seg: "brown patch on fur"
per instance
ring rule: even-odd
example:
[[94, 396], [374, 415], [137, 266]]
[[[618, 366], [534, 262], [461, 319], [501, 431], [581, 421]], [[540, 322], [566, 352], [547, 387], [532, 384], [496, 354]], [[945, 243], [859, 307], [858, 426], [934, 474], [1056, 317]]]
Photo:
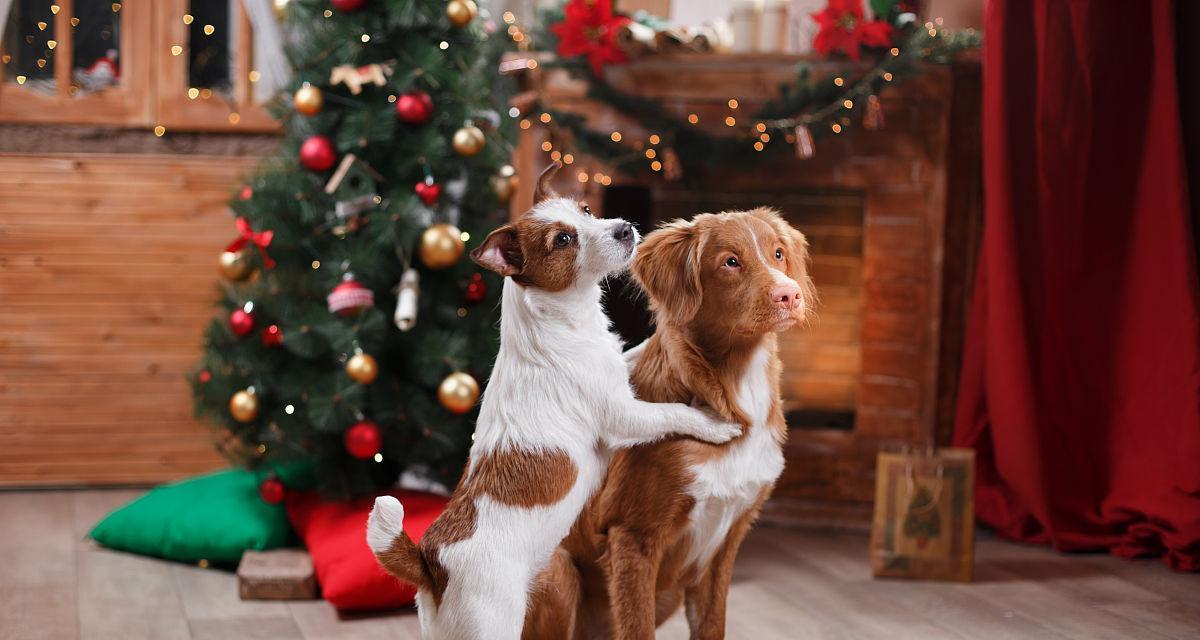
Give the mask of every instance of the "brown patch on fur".
[[[736, 390], [747, 365], [759, 346], [769, 351], [767, 378], [774, 398], [766, 424], [781, 443], [786, 433], [778, 391], [780, 370], [775, 333], [780, 315], [767, 294], [774, 283], [765, 260], [798, 283], [805, 303], [796, 313], [798, 321], [815, 305], [814, 288], [807, 274], [807, 242], [772, 210], [762, 210], [697, 216], [690, 222], [675, 222], [649, 235], [640, 248], [632, 270], [649, 295], [657, 326], [630, 378], [640, 398], [654, 402], [704, 402], [725, 418], [751, 425], [736, 402]], [[691, 465], [722, 455], [727, 447], [687, 439], [674, 439], [617, 452], [604, 483], [562, 546], [570, 552], [582, 577], [576, 638], [652, 638], [655, 626], [671, 615], [686, 598], [695, 619], [691, 620], [693, 637], [722, 637], [729, 576], [738, 547], [772, 488], [764, 488], [754, 505], [741, 514], [707, 568], [685, 565], [692, 541], [685, 534], [694, 500], [685, 492], [692, 480]], [[738, 272], [721, 271], [727, 256], [736, 255], [744, 265]], [[783, 260], [773, 259], [776, 248], [783, 252]]]
[[479, 460], [472, 469], [468, 490], [480, 494], [485, 494], [505, 505], [529, 508], [555, 504], [563, 499], [575, 484], [578, 471], [569, 455], [562, 451], [527, 452], [510, 450], [491, 453]]
[[378, 562], [387, 570], [398, 578], [419, 587], [427, 582], [425, 572], [416, 546], [407, 533], [402, 530], [387, 550], [375, 554]]
[[[576, 278], [576, 260], [579, 249], [576, 228], [561, 222], [549, 222], [528, 218], [524, 218], [516, 223], [524, 260], [524, 268], [518, 273], [513, 275], [513, 280], [525, 286], [530, 286], [549, 291], [561, 291], [572, 285]], [[557, 241], [564, 234], [570, 238], [566, 246], [560, 246]]]
[[[471, 259], [481, 266], [524, 285], [551, 291], [563, 291], [574, 282], [577, 274], [575, 265], [579, 247], [576, 229], [569, 224], [539, 220], [527, 214], [492, 231], [481, 244], [470, 252]], [[534, 205], [548, 199], [561, 197], [550, 187], [550, 181], [562, 163], [556, 162], [545, 169], [537, 181]], [[585, 202], [577, 201], [580, 215], [595, 216]], [[562, 244], [555, 243], [560, 234], [569, 235], [569, 242]]]
[[[559, 222], [549, 222], [526, 216], [492, 231], [481, 245], [473, 250], [469, 256], [479, 265], [492, 270], [503, 276], [509, 276], [522, 285], [540, 288], [549, 291], [560, 291], [570, 286], [576, 279], [576, 259], [579, 248], [576, 229], [570, 225]], [[566, 245], [560, 245], [557, 241], [562, 233], [570, 238]]]
[[[445, 510], [427, 529], [418, 547], [425, 580], [418, 582], [396, 572], [396, 565], [384, 561], [384, 554], [379, 554], [381, 563], [399, 577], [419, 585], [425, 584], [439, 607], [449, 579], [448, 572], [439, 560], [440, 550], [444, 547], [470, 538], [476, 530], [476, 500], [485, 495], [505, 505], [529, 508], [553, 504], [561, 501], [575, 484], [578, 471], [568, 454], [562, 451], [531, 451], [507, 450], [489, 453], [475, 460], [456, 488]], [[402, 543], [401, 538], [407, 538], [407, 534], [401, 534], [393, 544], [393, 548]]]

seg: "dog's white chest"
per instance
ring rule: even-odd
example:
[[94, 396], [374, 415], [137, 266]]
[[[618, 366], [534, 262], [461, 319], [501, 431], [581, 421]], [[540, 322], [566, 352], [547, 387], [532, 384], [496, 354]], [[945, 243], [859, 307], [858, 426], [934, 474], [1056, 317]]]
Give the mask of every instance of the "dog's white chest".
[[732, 525], [754, 504], [763, 488], [775, 482], [784, 468], [784, 459], [780, 444], [776, 442], [767, 423], [772, 402], [773, 389], [768, 380], [767, 353], [764, 349], [754, 355], [738, 391], [738, 404], [752, 421], [752, 427], [744, 438], [726, 446], [723, 455], [692, 467], [694, 478], [687, 492], [696, 500], [689, 517], [689, 531], [692, 541], [687, 564], [706, 564], [725, 539]]

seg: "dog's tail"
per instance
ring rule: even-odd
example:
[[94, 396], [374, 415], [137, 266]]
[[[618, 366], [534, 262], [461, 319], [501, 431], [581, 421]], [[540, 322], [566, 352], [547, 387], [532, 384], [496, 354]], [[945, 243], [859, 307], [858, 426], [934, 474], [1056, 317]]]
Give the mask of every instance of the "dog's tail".
[[376, 498], [374, 506], [367, 523], [367, 543], [384, 569], [394, 576], [412, 584], [419, 588], [427, 586], [429, 582], [417, 547], [403, 528], [404, 508], [395, 497], [385, 495]]

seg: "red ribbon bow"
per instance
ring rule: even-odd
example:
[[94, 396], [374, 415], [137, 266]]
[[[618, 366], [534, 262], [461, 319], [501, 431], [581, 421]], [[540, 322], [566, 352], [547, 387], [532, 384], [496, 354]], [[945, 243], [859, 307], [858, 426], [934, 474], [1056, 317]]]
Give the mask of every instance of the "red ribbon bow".
[[269, 269], [275, 267], [275, 262], [267, 253], [266, 249], [270, 244], [273, 238], [273, 231], [269, 230], [258, 232], [253, 231], [248, 221], [243, 217], [238, 217], [235, 222], [240, 236], [229, 245], [226, 250], [232, 252], [239, 250], [251, 243], [258, 247], [262, 256], [264, 267]]

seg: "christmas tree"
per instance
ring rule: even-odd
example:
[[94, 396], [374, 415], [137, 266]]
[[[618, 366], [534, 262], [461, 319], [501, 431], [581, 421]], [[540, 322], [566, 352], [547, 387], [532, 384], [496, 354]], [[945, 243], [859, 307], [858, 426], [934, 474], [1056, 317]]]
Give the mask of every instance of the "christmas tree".
[[492, 104], [498, 94], [495, 55], [502, 43], [490, 43], [472, 0], [294, 0], [286, 6], [294, 78], [274, 110], [285, 131], [278, 154], [264, 162], [232, 199], [236, 238], [221, 257], [222, 308], [205, 333], [206, 354], [192, 378], [197, 413], [213, 423], [219, 448], [232, 460], [264, 472], [263, 498], [278, 501], [283, 490], [273, 471], [312, 461], [319, 487], [328, 495], [350, 497], [392, 484], [407, 467], [452, 484], [460, 472], [473, 433], [475, 400], [497, 350], [498, 281], [474, 268], [463, 252], [506, 218], [503, 202], [512, 191], [512, 171], [504, 163], [510, 147]]

